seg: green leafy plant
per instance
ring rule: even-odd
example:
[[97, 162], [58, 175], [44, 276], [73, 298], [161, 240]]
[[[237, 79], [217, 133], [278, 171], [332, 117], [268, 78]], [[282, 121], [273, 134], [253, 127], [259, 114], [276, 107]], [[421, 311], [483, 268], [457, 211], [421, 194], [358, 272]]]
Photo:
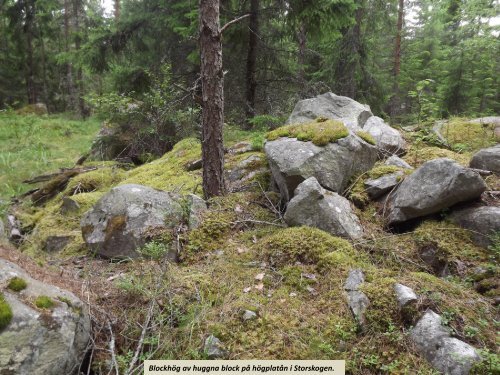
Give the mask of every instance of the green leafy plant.
[[142, 248], [138, 250], [141, 255], [155, 260], [158, 260], [164, 257], [169, 251], [169, 247], [167, 244], [160, 242], [156, 241], [152, 241], [147, 243], [146, 243]]
[[3, 294], [0, 294], [0, 330], [4, 328], [9, 324], [12, 319], [13, 315], [12, 310], [8, 303], [6, 302], [4, 297]]
[[55, 302], [49, 297], [44, 295], [41, 295], [36, 298], [34, 302], [36, 307], [40, 308], [41, 309], [50, 309], [55, 306]]

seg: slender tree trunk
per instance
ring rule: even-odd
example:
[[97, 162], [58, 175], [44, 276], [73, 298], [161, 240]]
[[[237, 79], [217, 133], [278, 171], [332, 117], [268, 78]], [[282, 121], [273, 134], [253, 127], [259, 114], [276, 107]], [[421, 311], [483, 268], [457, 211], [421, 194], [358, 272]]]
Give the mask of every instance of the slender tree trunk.
[[27, 48], [27, 56], [26, 79], [26, 84], [28, 103], [33, 104], [38, 101], [34, 77], [35, 73], [33, 50], [33, 37], [34, 27], [35, 5], [33, 0], [25, 2], [25, 9], [26, 19], [25, 28]]
[[41, 61], [42, 67], [43, 89], [43, 97], [44, 102], [49, 109], [50, 104], [49, 103], [48, 84], [47, 75], [46, 62], [46, 58], [45, 43], [44, 41], [42, 32], [40, 30], [39, 34], [41, 50]]
[[391, 99], [390, 108], [390, 114], [392, 118], [398, 115], [400, 106], [399, 93], [399, 80], [401, 57], [401, 44], [403, 27], [404, 11], [404, 0], [399, 0], [398, 13], [397, 30], [395, 46], [394, 57], [393, 80], [394, 78], [393, 89], [393, 95]]
[[121, 5], [120, 0], [114, 0], [114, 16], [115, 22], [118, 22], [120, 18], [121, 10]]
[[[85, 104], [83, 98], [83, 91], [84, 93], [83, 84], [83, 71], [80, 65], [77, 70], [77, 80], [76, 87], [78, 112], [80, 116], [84, 118], [86, 113]], [[79, 51], [81, 46], [80, 23], [80, 0], [73, 0], [74, 15], [75, 31], [76, 34], [75, 39], [75, 50]]]
[[298, 46], [298, 54], [297, 58], [298, 68], [298, 81], [300, 86], [305, 90], [305, 59], [306, 51], [307, 37], [305, 24], [301, 23], [299, 30], [297, 34]]
[[246, 109], [247, 129], [252, 127], [248, 121], [256, 115], [255, 105], [256, 89], [257, 85], [256, 78], [256, 65], [258, 42], [259, 23], [258, 14], [260, 0], [251, 0], [250, 5], [249, 30], [249, 39], [246, 68]]
[[222, 61], [222, 45], [219, 21], [219, 0], [200, 0], [199, 30], [200, 38], [202, 96], [202, 149], [203, 171], [203, 190], [206, 198], [225, 194], [224, 171], [223, 129], [224, 113], [223, 78]]
[[[71, 61], [66, 61], [66, 88], [68, 100], [66, 104], [66, 111], [69, 107], [72, 111], [76, 110], [76, 99], [77, 95], [75, 86], [73, 80], [73, 69]], [[70, 46], [70, 21], [71, 17], [70, 4], [70, 0], [64, 0], [64, 28], [65, 46], [65, 50], [67, 58], [69, 58]]]

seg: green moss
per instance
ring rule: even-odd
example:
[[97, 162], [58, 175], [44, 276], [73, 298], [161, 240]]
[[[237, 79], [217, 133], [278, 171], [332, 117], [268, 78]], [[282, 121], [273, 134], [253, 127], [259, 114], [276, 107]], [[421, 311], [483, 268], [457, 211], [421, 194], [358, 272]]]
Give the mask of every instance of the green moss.
[[99, 191], [106, 192], [125, 178], [125, 171], [114, 166], [112, 167], [99, 168], [99, 169], [93, 171], [80, 174], [71, 179], [66, 188], [63, 194], [69, 195], [73, 195], [86, 192], [92, 192]]
[[377, 275], [376, 277], [370, 276], [371, 282], [364, 283], [361, 287], [361, 289], [366, 295], [370, 301], [370, 305], [367, 310], [365, 315], [366, 321], [370, 329], [379, 332], [385, 332], [392, 326], [397, 324], [399, 320], [398, 308], [393, 287], [397, 280], [390, 277], [383, 277], [383, 275]]
[[356, 134], [357, 135], [362, 139], [368, 143], [372, 145], [376, 145], [376, 141], [370, 133], [363, 131], [357, 131]]
[[34, 302], [35, 306], [41, 309], [49, 309], [55, 306], [55, 303], [50, 297], [42, 295], [37, 297]]
[[189, 172], [185, 170], [184, 165], [189, 162], [201, 158], [201, 146], [199, 140], [192, 138], [187, 138], [176, 144], [172, 150], [159, 159], [147, 164], [145, 164], [126, 173], [125, 178], [119, 184], [140, 184], [167, 191], [176, 191], [182, 193], [196, 193], [195, 189], [201, 186], [201, 170], [193, 171]]
[[10, 307], [2, 293], [1, 295], [0, 293], [0, 330], [4, 329], [10, 322], [12, 319], [13, 315], [11, 307]]
[[17, 292], [18, 292], [25, 289], [27, 286], [27, 284], [25, 280], [19, 277], [13, 277], [9, 282], [7, 286], [10, 290]]
[[474, 151], [494, 145], [496, 143], [494, 130], [496, 125], [490, 124], [471, 123], [464, 119], [457, 118], [449, 121], [442, 128], [441, 133], [453, 148], [459, 151]]
[[324, 146], [337, 140], [348, 136], [349, 132], [346, 126], [341, 121], [317, 119], [319, 120], [308, 123], [281, 127], [272, 131], [267, 134], [267, 140], [271, 141], [283, 137], [296, 138], [301, 141], [312, 141], [315, 145]]
[[304, 264], [311, 264], [332, 265], [336, 263], [343, 263], [348, 262], [355, 263], [351, 257], [354, 255], [354, 250], [348, 241], [331, 235], [318, 229], [309, 227], [296, 227], [280, 230], [265, 239], [258, 246], [262, 256], [274, 266], [281, 267], [288, 265], [292, 265], [296, 262], [300, 262]]
[[412, 145], [403, 159], [413, 166], [418, 167], [424, 163], [428, 161], [433, 160], [439, 158], [449, 158], [456, 161], [460, 164], [467, 167], [470, 159], [470, 154], [465, 153], [461, 154], [454, 152], [450, 150], [444, 149], [437, 147], [420, 147], [416, 145]]

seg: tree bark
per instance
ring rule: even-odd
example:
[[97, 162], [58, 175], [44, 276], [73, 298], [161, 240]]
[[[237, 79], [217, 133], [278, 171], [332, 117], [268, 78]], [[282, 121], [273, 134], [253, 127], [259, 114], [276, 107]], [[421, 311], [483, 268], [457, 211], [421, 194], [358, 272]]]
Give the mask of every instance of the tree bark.
[[203, 170], [203, 190], [206, 198], [225, 194], [224, 171], [223, 129], [224, 113], [223, 79], [222, 60], [222, 44], [219, 20], [219, 0], [200, 0], [199, 30], [200, 38], [201, 70], [202, 98], [202, 148]]
[[[73, 111], [77, 109], [76, 100], [77, 94], [73, 78], [73, 70], [72, 63], [67, 59], [66, 66], [66, 87], [68, 98], [66, 106]], [[70, 0], [64, 0], [64, 28], [65, 46], [66, 58], [69, 59], [70, 47], [70, 30], [71, 32], [70, 23], [71, 15], [72, 13], [70, 9]]]
[[305, 59], [306, 49], [307, 37], [305, 24], [302, 22], [300, 25], [299, 30], [297, 34], [298, 44], [298, 54], [297, 58], [298, 68], [298, 82], [302, 89], [305, 89]]
[[[86, 111], [85, 104], [83, 98], [83, 94], [84, 90], [83, 85], [83, 73], [82, 68], [80, 65], [77, 70], [76, 94], [77, 94], [76, 98], [77, 102], [78, 112], [81, 117], [84, 118], [86, 117]], [[79, 51], [81, 47], [80, 22], [80, 0], [73, 0], [74, 17], [75, 31], [75, 50]]]
[[251, 129], [252, 125], [248, 122], [256, 115], [255, 105], [256, 89], [257, 85], [256, 78], [256, 65], [258, 42], [259, 23], [258, 22], [259, 0], [251, 0], [250, 5], [249, 30], [249, 40], [247, 57], [246, 68], [246, 110], [247, 128]]
[[395, 46], [394, 57], [393, 80], [394, 78], [393, 91], [393, 95], [391, 99], [390, 108], [390, 114], [392, 118], [398, 115], [399, 111], [400, 104], [399, 95], [399, 83], [398, 81], [400, 72], [401, 56], [401, 45], [403, 25], [404, 13], [404, 0], [399, 0], [398, 13], [397, 30]]
[[120, 0], [114, 0], [114, 18], [115, 22], [119, 22], [121, 11], [121, 5]]
[[35, 8], [35, 4], [33, 0], [30, 0], [25, 2], [25, 8], [26, 20], [24, 29], [26, 36], [27, 59], [26, 76], [26, 84], [28, 103], [33, 104], [38, 101], [34, 77], [35, 73], [33, 50], [33, 43]]

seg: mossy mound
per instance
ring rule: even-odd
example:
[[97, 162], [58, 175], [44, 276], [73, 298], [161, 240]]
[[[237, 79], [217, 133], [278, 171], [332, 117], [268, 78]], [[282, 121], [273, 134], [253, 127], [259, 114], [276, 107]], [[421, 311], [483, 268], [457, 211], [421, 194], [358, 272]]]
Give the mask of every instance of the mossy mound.
[[7, 288], [15, 292], [19, 292], [23, 290], [27, 287], [27, 284], [25, 280], [19, 277], [13, 277], [13, 278], [9, 280], [9, 282], [7, 286]]
[[495, 126], [494, 124], [470, 122], [466, 119], [457, 118], [451, 120], [444, 124], [441, 133], [451, 147], [458, 151], [475, 151], [492, 146], [497, 143], [495, 136]]
[[345, 125], [342, 122], [334, 120], [328, 120], [321, 118], [314, 121], [307, 123], [295, 125], [290, 125], [281, 127], [272, 131], [267, 134], [267, 140], [272, 141], [282, 137], [296, 138], [301, 141], [311, 141], [318, 146], [325, 146], [349, 135], [349, 131]]
[[274, 266], [281, 267], [299, 262], [303, 264], [318, 264], [324, 266], [339, 264], [346, 266], [355, 264], [356, 255], [350, 243], [346, 240], [331, 235], [316, 228], [306, 227], [293, 227], [280, 230], [263, 240], [259, 245], [259, 249], [264, 259]]
[[114, 186], [125, 178], [126, 172], [122, 169], [116, 166], [110, 166], [108, 167], [101, 167], [98, 169], [93, 171], [80, 174], [71, 179], [63, 193], [65, 195], [73, 196], [82, 193], [99, 191], [104, 192], [108, 191], [110, 187]]
[[38, 296], [34, 301], [35, 306], [41, 309], [50, 309], [55, 306], [55, 303], [53, 299], [47, 296], [41, 295], [43, 296]]
[[356, 134], [357, 135], [362, 139], [368, 143], [372, 145], [376, 145], [376, 141], [370, 133], [363, 131], [357, 131]]
[[11, 321], [13, 317], [12, 309], [11, 308], [5, 299], [4, 295], [0, 293], [0, 330], [4, 329]]
[[185, 170], [184, 165], [188, 162], [201, 158], [201, 144], [197, 139], [191, 138], [187, 138], [176, 144], [172, 150], [159, 159], [134, 169], [128, 172], [123, 180], [118, 184], [138, 184], [147, 186], [166, 191], [175, 191], [181, 193], [196, 193], [195, 188], [201, 185], [201, 170], [189, 172]]
[[463, 166], [468, 166], [470, 159], [471, 154], [467, 153], [459, 153], [449, 150], [437, 147], [431, 146], [426, 146], [422, 147], [415, 145], [411, 145], [407, 153], [403, 159], [411, 165], [416, 168], [428, 161], [433, 160], [439, 158], [449, 158], [456, 161]]

